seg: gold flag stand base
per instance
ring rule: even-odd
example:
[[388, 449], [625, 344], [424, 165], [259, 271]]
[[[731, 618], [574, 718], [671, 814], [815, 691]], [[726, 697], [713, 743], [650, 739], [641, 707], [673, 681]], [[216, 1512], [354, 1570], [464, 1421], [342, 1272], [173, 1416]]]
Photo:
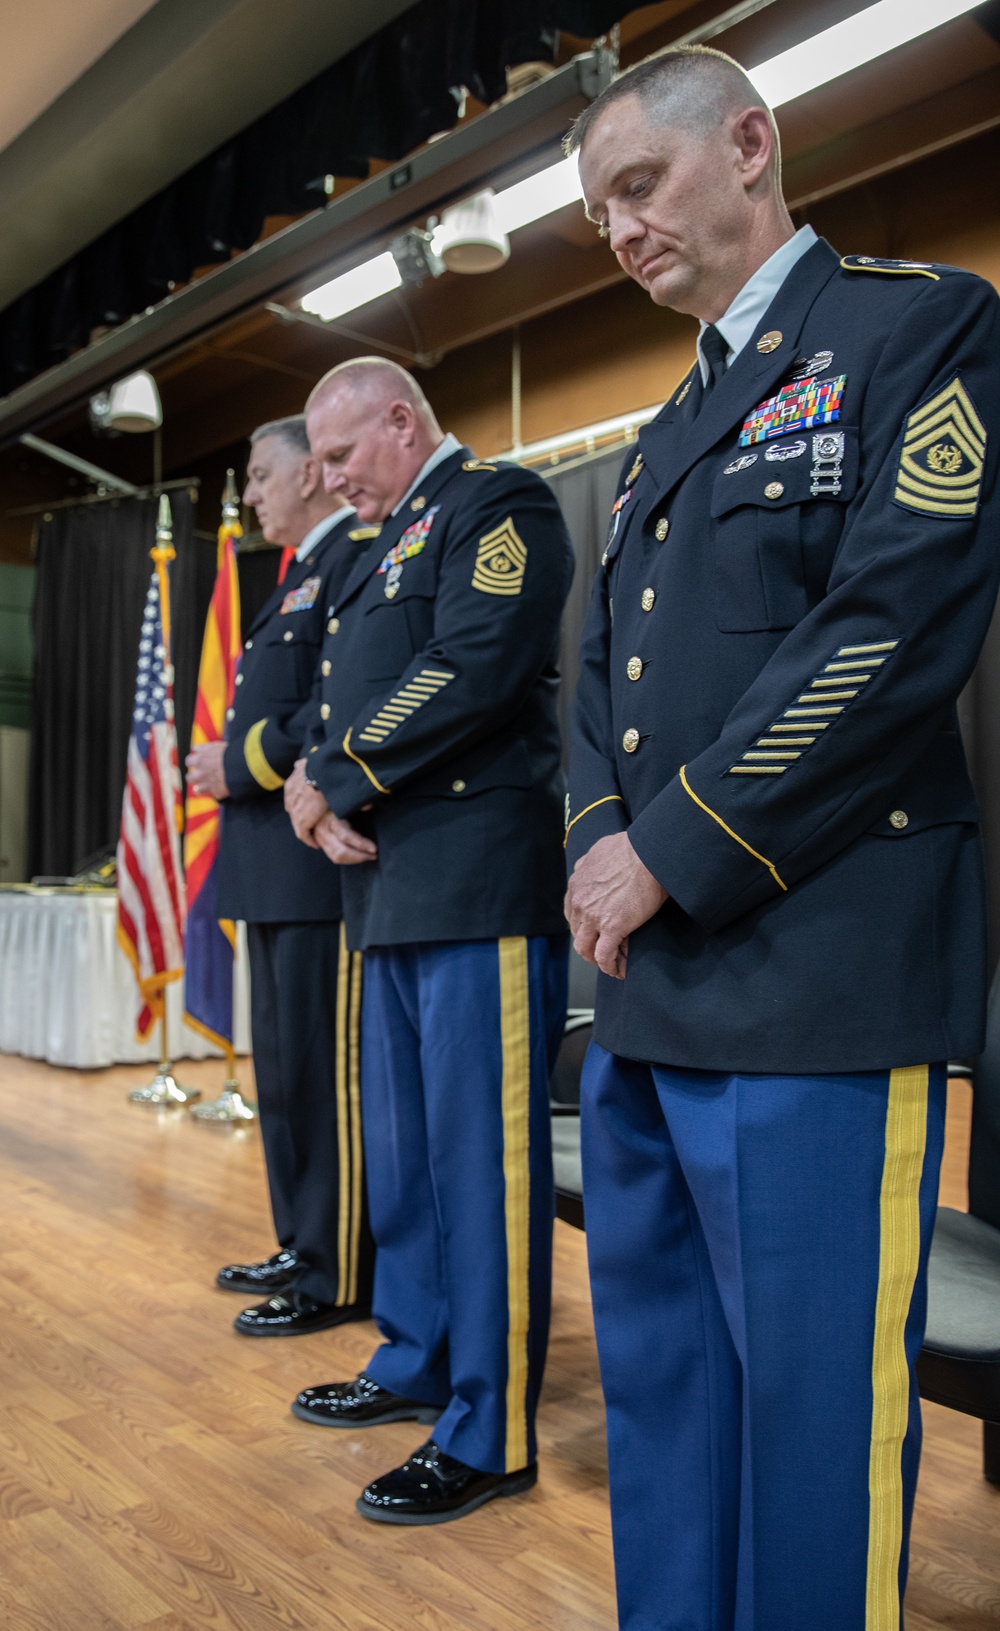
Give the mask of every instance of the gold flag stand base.
[[164, 1013], [161, 1019], [161, 1061], [154, 1080], [146, 1086], [129, 1092], [128, 1097], [132, 1102], [156, 1105], [175, 1105], [184, 1106], [192, 1104], [201, 1097], [200, 1090], [179, 1085], [175, 1078], [167, 1044], [166, 1018]]
[[225, 1082], [223, 1089], [217, 1099], [192, 1107], [191, 1115], [199, 1120], [221, 1123], [251, 1122], [257, 1119], [257, 1106], [250, 1101], [245, 1100], [239, 1090], [239, 1083], [234, 1077]]

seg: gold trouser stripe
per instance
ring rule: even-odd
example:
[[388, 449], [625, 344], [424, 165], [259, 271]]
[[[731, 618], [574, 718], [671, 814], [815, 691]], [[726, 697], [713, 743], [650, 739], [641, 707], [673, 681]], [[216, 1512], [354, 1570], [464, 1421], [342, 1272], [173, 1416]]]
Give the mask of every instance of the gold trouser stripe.
[[248, 769], [258, 783], [267, 791], [273, 791], [284, 785], [284, 779], [270, 765], [262, 749], [262, 735], [268, 720], [264, 718], [256, 722], [247, 733], [244, 742], [244, 756]]
[[740, 846], [767, 869], [783, 892], [788, 892], [787, 886], [780, 877], [774, 865], [755, 850], [728, 826], [726, 822], [704, 802], [691, 788], [686, 776], [686, 766], [681, 766], [679, 774], [683, 788], [695, 803], [707, 814]]
[[527, 940], [523, 937], [505, 937], [498, 940], [502, 1055], [502, 1105], [508, 1312], [505, 1467], [509, 1473], [527, 1466], [527, 1408], [529, 1300], [528, 1295], [529, 1249], [529, 1112], [530, 1050]]
[[363, 979], [363, 958], [361, 952], [351, 953], [350, 993], [348, 1039], [348, 1085], [351, 1137], [351, 1175], [348, 1303], [357, 1302], [359, 1253], [363, 1195], [363, 1155], [360, 1086], [360, 1022]]
[[564, 839], [564, 848], [566, 847], [569, 833], [574, 825], [584, 816], [594, 809], [607, 802], [624, 802], [620, 795], [606, 795], [587, 806], [568, 822]]
[[902, 1540], [903, 1506], [901, 1454], [908, 1423], [910, 1382], [904, 1343], [905, 1329], [918, 1267], [920, 1244], [919, 1192], [925, 1152], [929, 1069], [924, 1066], [892, 1070], [890, 1076], [885, 1139], [885, 1156], [880, 1197], [880, 1257], [872, 1365], [873, 1405], [869, 1468], [869, 1527], [865, 1631], [898, 1631], [900, 1616], [898, 1577]]
[[350, 1152], [348, 1126], [349, 1113], [348, 1058], [348, 1022], [350, 955], [347, 949], [345, 928], [341, 922], [336, 1001], [336, 1057], [335, 1086], [337, 1105], [338, 1165], [338, 1276], [336, 1306], [344, 1306], [348, 1300], [348, 1263], [350, 1212]]

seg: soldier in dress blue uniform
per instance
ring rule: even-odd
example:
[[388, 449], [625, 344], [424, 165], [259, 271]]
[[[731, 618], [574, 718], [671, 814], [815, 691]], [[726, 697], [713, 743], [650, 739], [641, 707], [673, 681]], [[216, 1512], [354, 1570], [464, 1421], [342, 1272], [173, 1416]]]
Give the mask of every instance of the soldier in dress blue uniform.
[[328, 374], [307, 404], [308, 432], [328, 484], [382, 529], [337, 595], [323, 648], [322, 728], [285, 791], [297, 831], [341, 866], [348, 944], [364, 952], [363, 1097], [372, 1228], [379, 1249], [372, 1309], [385, 1341], [356, 1380], [306, 1389], [292, 1406], [296, 1414], [324, 1425], [354, 1427], [407, 1418], [436, 1423], [433, 1437], [402, 1466], [368, 1486], [357, 1505], [367, 1517], [395, 1523], [439, 1523], [530, 1487], [536, 1478], [534, 1417], [547, 1344], [553, 1214], [548, 1078], [565, 1020], [568, 942], [563, 915], [562, 803], [556, 657], [559, 622], [572, 574], [572, 552], [557, 503], [543, 480], [519, 467], [480, 463], [452, 436], [444, 436], [415, 380], [394, 364], [363, 358]]
[[219, 911], [247, 923], [251, 976], [251, 1019], [255, 1074], [272, 1212], [279, 1250], [264, 1262], [225, 1266], [216, 1279], [225, 1290], [265, 1293], [266, 1300], [238, 1315], [234, 1325], [241, 1334], [278, 1336], [309, 1332], [368, 1315], [374, 1252], [366, 1215], [359, 1096], [360, 959], [347, 951], [341, 926], [340, 870], [296, 840], [284, 808], [282, 787], [301, 750], [318, 703], [320, 647], [330, 604], [374, 530], [360, 526], [354, 509], [324, 491], [320, 465], [311, 455], [303, 415], [265, 424], [253, 434], [244, 502], [254, 507], [265, 538], [295, 551], [285, 575], [248, 630], [224, 742], [194, 748], [187, 762], [193, 786], [223, 801], [218, 878]]
[[585, 632], [571, 754], [567, 906], [577, 948], [602, 969], [582, 1096], [584, 1200], [608, 1433], [620, 1623], [630, 1631], [898, 1631], [921, 1432], [914, 1368], [925, 1319], [925, 1275], [942, 1143], [946, 1059], [981, 1048], [986, 980], [983, 861], [954, 706], [987, 630], [998, 582], [995, 430], [1000, 419], [1000, 306], [991, 287], [954, 268], [839, 254], [806, 226], [795, 232], [782, 199], [774, 123], [739, 67], [715, 52], [674, 50], [624, 75], [583, 114], [574, 134], [587, 206], [623, 266], [655, 300], [701, 319], [697, 361], [628, 456]]

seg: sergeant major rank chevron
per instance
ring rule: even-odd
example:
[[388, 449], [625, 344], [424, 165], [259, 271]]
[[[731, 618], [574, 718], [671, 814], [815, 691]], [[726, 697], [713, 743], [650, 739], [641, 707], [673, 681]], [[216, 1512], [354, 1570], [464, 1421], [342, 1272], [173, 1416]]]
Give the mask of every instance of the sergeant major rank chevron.
[[511, 517], [507, 517], [500, 525], [480, 539], [472, 579], [472, 587], [485, 593], [503, 596], [516, 596], [521, 592], [527, 556], [526, 547], [517, 532]]
[[986, 429], [957, 373], [948, 385], [927, 402], [914, 409], [907, 418], [893, 496], [896, 503], [911, 510], [940, 517], [960, 519], [975, 516], [978, 505], [987, 439]]

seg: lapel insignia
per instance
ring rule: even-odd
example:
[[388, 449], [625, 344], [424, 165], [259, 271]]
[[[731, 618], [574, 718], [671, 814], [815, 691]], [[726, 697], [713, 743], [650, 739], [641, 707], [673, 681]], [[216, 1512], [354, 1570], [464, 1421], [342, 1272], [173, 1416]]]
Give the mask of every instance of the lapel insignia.
[[832, 350], [824, 349], [807, 359], [797, 359], [793, 364], [789, 374], [789, 381], [794, 382], [816, 377], [827, 373], [831, 368], [834, 358]]
[[791, 443], [777, 444], [765, 448], [764, 457], [767, 462], [783, 462], [800, 457], [807, 451], [807, 443], [801, 439]]
[[503, 596], [517, 596], [522, 590], [527, 555], [527, 551], [515, 528], [511, 517], [507, 517], [500, 525], [480, 539], [472, 579], [472, 587], [485, 593]]
[[756, 343], [756, 348], [758, 352], [765, 355], [773, 352], [782, 344], [783, 338], [782, 331], [772, 330], [761, 336]]
[[739, 457], [725, 467], [723, 473], [727, 475], [735, 474], [750, 467], [757, 462], [758, 454], [746, 454]]
[[694, 379], [694, 374], [692, 373], [675, 400], [675, 405], [680, 406], [684, 401], [691, 389]]
[[317, 575], [306, 579], [295, 589], [290, 591], [285, 595], [280, 608], [280, 616], [310, 609], [315, 603], [321, 584], [321, 580]]
[[957, 373], [946, 387], [908, 415], [898, 466], [894, 502], [921, 513], [953, 518], [974, 517], [978, 506], [987, 438], [986, 430]]
[[410, 507], [411, 511], [418, 512], [424, 509], [426, 502], [426, 498], [421, 495], [418, 495], [411, 500]]
[[381, 526], [369, 526], [367, 527], [361, 527], [351, 530], [348, 534], [349, 541], [358, 542], [369, 540], [378, 536], [381, 530]]
[[637, 456], [630, 470], [626, 479], [626, 488], [631, 489], [637, 479], [643, 468], [644, 463], [642, 454], [640, 452]]
[[418, 521], [411, 524], [402, 534], [395, 545], [388, 551], [377, 569], [377, 575], [387, 575], [385, 590], [386, 598], [392, 599], [396, 596], [404, 562], [418, 555], [423, 551], [435, 517], [441, 507], [437, 504], [427, 511]]
[[488, 473], [496, 473], [497, 465], [476, 459], [472, 459], [463, 462], [462, 468], [463, 472], [470, 473], [478, 471], [484, 471]]
[[746, 447], [789, 432], [839, 420], [841, 403], [847, 375], [840, 375], [823, 381], [813, 379], [783, 387], [777, 394], [757, 406], [744, 422], [739, 439], [739, 446]]

